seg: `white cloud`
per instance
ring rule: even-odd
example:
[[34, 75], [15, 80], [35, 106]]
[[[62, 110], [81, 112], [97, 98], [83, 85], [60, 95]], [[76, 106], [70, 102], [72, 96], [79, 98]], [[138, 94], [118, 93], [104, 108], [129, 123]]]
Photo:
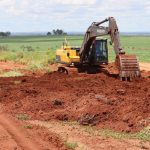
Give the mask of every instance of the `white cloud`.
[[0, 7], [5, 7], [10, 6], [16, 1], [12, 0], [0, 0]]
[[[92, 21], [100, 21], [101, 19], [105, 19], [105, 17], [112, 16], [116, 17], [119, 23], [120, 28], [123, 30], [128, 30], [126, 29], [133, 30], [137, 29], [141, 19], [144, 23], [144, 29], [149, 31], [148, 25], [150, 22], [147, 18], [150, 17], [150, 4], [149, 0], [143, 0], [145, 1], [137, 0], [119, 0], [121, 1], [113, 0], [45, 0], [0, 0], [0, 9], [1, 13], [0, 18], [4, 18], [4, 14], [8, 21], [9, 19], [13, 21], [11, 23], [16, 24], [13, 20], [24, 21], [24, 24], [27, 24], [27, 22], [31, 22], [33, 26], [35, 23], [41, 29], [43, 25], [45, 30], [49, 26], [59, 26], [66, 29], [73, 30], [79, 30], [77, 31], [85, 30]], [[4, 22], [7, 21], [3, 19]], [[33, 28], [34, 30], [34, 25]]]
[[103, 0], [102, 3], [102, 7], [112, 9], [116, 8], [114, 9], [124, 9], [129, 8], [135, 5], [139, 0], [123, 0], [119, 1], [113, 0]]
[[96, 3], [96, 0], [57, 0], [56, 2], [59, 4], [63, 4], [76, 5], [91, 5]]
[[145, 3], [146, 12], [150, 15], [150, 1], [149, 1]]
[[[126, 13], [122, 11], [124, 11], [130, 9], [135, 9], [136, 4], [140, 5], [143, 3], [149, 2], [147, 1], [149, 0], [145, 0], [145, 2], [141, 2], [141, 0], [123, 0], [119, 1], [113, 0], [71, 0], [46, 0], [48, 1], [42, 0], [0, 0], [0, 8], [6, 8], [5, 11], [9, 12], [13, 15], [18, 15], [24, 13], [37, 13], [37, 15], [43, 14], [43, 13], [47, 14], [52, 12], [49, 11], [51, 11], [58, 14], [60, 10], [60, 13], [62, 13], [62, 10], [66, 10], [65, 9], [69, 12], [67, 13], [72, 13], [73, 11], [78, 9], [82, 15], [82, 12], [84, 15], [85, 11], [88, 13], [88, 9], [93, 14], [100, 14], [98, 13], [106, 14], [115, 12], [119, 11], [119, 13]], [[86, 10], [85, 10], [82, 8], [86, 6]], [[149, 9], [148, 5], [147, 8], [148, 9]], [[89, 15], [91, 14], [86, 14]]]
[[15, 0], [0, 0], [0, 7], [3, 11], [12, 15], [20, 15], [25, 12], [26, 12], [26, 10], [29, 4], [29, 1], [27, 0], [23, 0], [19, 1]]

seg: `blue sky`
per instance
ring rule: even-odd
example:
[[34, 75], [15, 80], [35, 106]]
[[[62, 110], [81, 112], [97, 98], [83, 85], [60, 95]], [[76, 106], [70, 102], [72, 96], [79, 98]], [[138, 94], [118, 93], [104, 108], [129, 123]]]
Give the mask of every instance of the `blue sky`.
[[50, 31], [53, 29], [59, 28], [63, 29], [67, 32], [71, 31], [75, 31], [84, 32], [90, 24], [94, 21], [100, 21], [110, 16], [114, 16], [116, 19], [121, 32], [150, 32], [150, 0], [0, 0], [0, 21], [1, 19], [0, 27], [0, 31], [23, 32], [39, 32]]

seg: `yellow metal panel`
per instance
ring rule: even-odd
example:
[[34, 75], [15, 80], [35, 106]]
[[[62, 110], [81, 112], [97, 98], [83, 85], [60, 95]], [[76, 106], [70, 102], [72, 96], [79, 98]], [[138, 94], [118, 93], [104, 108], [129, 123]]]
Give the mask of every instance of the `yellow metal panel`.
[[[71, 47], [65, 47], [61, 49], [59, 49], [56, 51], [56, 55], [60, 56], [61, 62], [65, 63], [69, 63], [78, 62], [80, 61], [80, 57], [76, 55], [78, 54], [77, 53], [76, 50], [72, 50]], [[68, 55], [67, 54], [69, 54], [69, 58]]]

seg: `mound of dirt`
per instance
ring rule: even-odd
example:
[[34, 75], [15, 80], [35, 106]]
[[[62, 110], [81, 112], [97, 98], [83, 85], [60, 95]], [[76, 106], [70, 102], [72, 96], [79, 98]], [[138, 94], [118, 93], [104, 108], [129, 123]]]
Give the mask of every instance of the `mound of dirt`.
[[24, 113], [30, 115], [32, 119], [47, 120], [55, 119], [64, 120], [74, 120], [79, 121], [80, 124], [86, 124], [95, 125], [101, 128], [108, 128], [117, 130], [121, 131], [132, 132], [138, 131], [149, 124], [150, 112], [150, 78], [143, 78], [130, 82], [122, 82], [116, 78], [110, 77], [102, 73], [96, 74], [76, 74], [66, 75], [55, 72], [50, 74], [46, 74], [40, 77], [32, 77], [34, 76], [27, 77], [5, 78], [0, 78], [0, 102], [5, 106], [5, 111], [10, 113], [14, 115]]

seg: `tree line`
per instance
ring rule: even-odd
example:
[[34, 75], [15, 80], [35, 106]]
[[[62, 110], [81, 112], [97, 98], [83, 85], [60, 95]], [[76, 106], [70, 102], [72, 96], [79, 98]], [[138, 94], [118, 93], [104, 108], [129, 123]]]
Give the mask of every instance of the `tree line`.
[[0, 32], [0, 37], [7, 37], [11, 36], [11, 32], [7, 31], [8, 32]]
[[48, 36], [53, 35], [66, 35], [68, 34], [61, 29], [55, 29], [57, 30], [53, 29], [52, 32], [47, 32], [47, 34]]

